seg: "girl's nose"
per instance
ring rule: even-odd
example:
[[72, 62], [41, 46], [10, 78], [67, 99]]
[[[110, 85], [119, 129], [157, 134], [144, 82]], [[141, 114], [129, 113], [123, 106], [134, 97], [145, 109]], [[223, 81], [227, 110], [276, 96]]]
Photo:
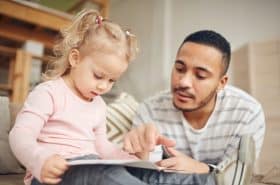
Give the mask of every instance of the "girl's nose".
[[102, 92], [107, 89], [108, 85], [108, 83], [104, 80], [105, 81], [100, 81], [97, 85], [97, 89]]

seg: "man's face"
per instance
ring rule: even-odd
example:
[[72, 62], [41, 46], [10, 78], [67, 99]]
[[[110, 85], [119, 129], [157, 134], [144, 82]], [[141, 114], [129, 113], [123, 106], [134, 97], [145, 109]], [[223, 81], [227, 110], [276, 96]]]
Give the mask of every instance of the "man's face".
[[182, 46], [178, 52], [174, 66], [172, 71], [171, 84], [172, 91], [173, 95], [173, 102], [174, 106], [183, 111], [188, 112], [194, 111], [207, 106], [210, 102], [214, 102], [218, 90], [222, 88], [226, 84], [227, 80], [227, 76], [220, 76], [223, 72], [222, 61], [222, 53], [218, 50], [210, 46], [205, 45], [192, 42], [186, 42]]

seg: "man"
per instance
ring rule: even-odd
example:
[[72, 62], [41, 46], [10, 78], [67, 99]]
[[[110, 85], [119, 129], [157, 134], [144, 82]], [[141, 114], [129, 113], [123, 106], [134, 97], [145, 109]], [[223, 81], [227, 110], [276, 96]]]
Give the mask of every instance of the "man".
[[[135, 154], [144, 159], [148, 157], [149, 153], [154, 149], [156, 145], [164, 145], [170, 156], [166, 159], [160, 160], [157, 164], [163, 167], [188, 173], [208, 173], [218, 166], [222, 169], [225, 169], [224, 164], [240, 150], [240, 139], [248, 135], [252, 136], [255, 144], [253, 148], [248, 151], [254, 154], [252, 158], [256, 159], [259, 155], [263, 141], [265, 129], [264, 114], [261, 106], [256, 100], [246, 93], [239, 89], [232, 86], [227, 85], [228, 78], [227, 73], [231, 57], [230, 45], [224, 37], [213, 31], [204, 30], [193, 33], [185, 38], [178, 51], [174, 64], [171, 77], [171, 90], [162, 92], [144, 102], [139, 108], [134, 121], [134, 128], [127, 134], [124, 140], [124, 149], [129, 152]], [[256, 151], [255, 155], [253, 152], [254, 148]]]

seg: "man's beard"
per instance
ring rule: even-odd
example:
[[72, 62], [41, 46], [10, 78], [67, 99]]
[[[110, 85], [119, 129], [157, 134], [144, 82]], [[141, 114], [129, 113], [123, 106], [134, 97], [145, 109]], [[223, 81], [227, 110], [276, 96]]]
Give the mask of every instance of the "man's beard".
[[[173, 104], [175, 108], [184, 112], [191, 112], [196, 111], [204, 107], [209, 104], [209, 103], [212, 99], [214, 96], [216, 99], [217, 91], [217, 87], [212, 91], [210, 92], [208, 96], [201, 101], [199, 103], [197, 107], [191, 108], [183, 108], [179, 107], [176, 105], [174, 100], [173, 99]], [[176, 90], [177, 89], [173, 90], [173, 93], [177, 92], [176, 91]], [[178, 91], [180, 91], [179, 88]]]

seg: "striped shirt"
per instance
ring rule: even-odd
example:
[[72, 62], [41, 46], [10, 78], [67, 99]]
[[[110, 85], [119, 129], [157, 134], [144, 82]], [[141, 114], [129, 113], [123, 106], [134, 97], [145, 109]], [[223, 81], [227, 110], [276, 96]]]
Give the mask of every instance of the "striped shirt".
[[144, 123], [154, 123], [158, 128], [161, 134], [173, 139], [176, 141], [176, 149], [197, 160], [203, 162], [216, 165], [229, 157], [238, 147], [240, 136], [249, 134], [252, 135], [255, 142], [256, 154], [256, 158], [258, 157], [262, 146], [265, 130], [265, 123], [263, 111], [261, 105], [252, 97], [243, 91], [232, 86], [228, 85], [218, 93], [215, 107], [205, 126], [201, 129], [194, 129], [184, 117], [182, 112], [174, 107], [172, 100], [172, 94], [168, 91], [164, 91], [148, 99], [141, 104], [133, 121], [133, 125], [137, 126]]

